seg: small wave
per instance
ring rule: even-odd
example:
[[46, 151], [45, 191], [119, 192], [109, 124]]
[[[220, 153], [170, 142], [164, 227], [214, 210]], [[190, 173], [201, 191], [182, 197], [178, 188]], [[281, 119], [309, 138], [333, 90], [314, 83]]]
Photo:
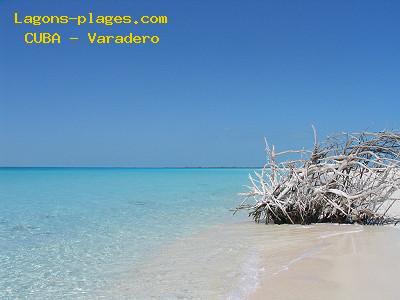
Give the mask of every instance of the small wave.
[[299, 229], [310, 229], [314, 227], [311, 225], [299, 225], [301, 226], [297, 226], [294, 228]]
[[233, 300], [238, 300], [247, 299], [248, 295], [249, 295], [255, 291], [259, 284], [261, 273], [264, 272], [264, 268], [260, 267], [260, 263], [259, 256], [257, 252], [252, 252], [248, 257], [243, 263], [240, 268], [240, 273], [241, 275], [239, 281], [236, 286], [237, 286], [226, 299]]
[[272, 276], [275, 276], [282, 272], [289, 270], [289, 267], [294, 264], [306, 258], [310, 257], [315, 254], [321, 249], [319, 248], [315, 248], [305, 252], [299, 256], [291, 260], [279, 270], [272, 274]]
[[342, 232], [338, 232], [326, 234], [319, 236], [320, 239], [324, 239], [336, 236], [347, 234], [358, 233], [363, 231], [363, 229], [359, 229], [359, 230], [348, 231]]

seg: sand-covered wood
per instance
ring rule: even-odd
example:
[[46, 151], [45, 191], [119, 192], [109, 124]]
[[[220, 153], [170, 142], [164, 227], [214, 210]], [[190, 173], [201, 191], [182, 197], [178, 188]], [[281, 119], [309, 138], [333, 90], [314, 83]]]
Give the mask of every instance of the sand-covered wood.
[[258, 222], [281, 224], [285, 223], [302, 224], [329, 222], [369, 224], [386, 224], [399, 222], [400, 218], [389, 213], [394, 202], [400, 200], [393, 195], [400, 187], [400, 133], [387, 131], [381, 132], [343, 133], [328, 138], [322, 143], [318, 142], [316, 132], [314, 128], [314, 146], [312, 150], [292, 150], [281, 152], [276, 152], [274, 146], [270, 147], [266, 141], [267, 163], [261, 171], [249, 176], [250, 182], [249, 191], [242, 194], [245, 198], [236, 210], [248, 209], [251, 217]]

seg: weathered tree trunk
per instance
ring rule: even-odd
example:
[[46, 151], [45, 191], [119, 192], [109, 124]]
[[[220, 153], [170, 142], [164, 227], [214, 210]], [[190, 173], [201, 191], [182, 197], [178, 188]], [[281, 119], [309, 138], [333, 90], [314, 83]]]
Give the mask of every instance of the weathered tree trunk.
[[[343, 133], [329, 138], [322, 144], [318, 143], [314, 127], [314, 146], [312, 151], [304, 150], [292, 150], [281, 152], [276, 152], [273, 146], [271, 151], [266, 141], [267, 163], [261, 171], [249, 176], [251, 184], [248, 192], [243, 193], [245, 199], [235, 210], [247, 209], [251, 217], [257, 222], [281, 224], [285, 223], [302, 224], [325, 222], [373, 224], [379, 224], [398, 223], [400, 219], [389, 214], [394, 202], [400, 200], [392, 196], [400, 187], [400, 134], [395, 132], [379, 132], [375, 133], [367, 132], [348, 134]], [[278, 162], [278, 158], [288, 154], [293, 155], [301, 155], [300, 159]]]

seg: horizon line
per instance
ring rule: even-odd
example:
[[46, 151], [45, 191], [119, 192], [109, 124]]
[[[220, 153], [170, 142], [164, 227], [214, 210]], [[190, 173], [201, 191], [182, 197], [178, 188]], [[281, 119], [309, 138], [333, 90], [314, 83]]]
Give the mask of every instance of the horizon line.
[[261, 168], [264, 166], [163, 166], [165, 167], [145, 166], [141, 167], [137, 166], [0, 166], [0, 169], [13, 168], [101, 168], [105, 169], [107, 168], [134, 169], [242, 169], [257, 168]]

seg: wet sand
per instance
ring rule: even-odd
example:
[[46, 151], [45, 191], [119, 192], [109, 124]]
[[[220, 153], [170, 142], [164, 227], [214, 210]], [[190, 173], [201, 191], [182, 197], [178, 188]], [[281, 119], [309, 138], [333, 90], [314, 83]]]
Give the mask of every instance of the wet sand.
[[[348, 230], [322, 235], [313, 244], [322, 246], [315, 253], [294, 260], [292, 264], [281, 272], [275, 274], [265, 273], [256, 291], [247, 297], [254, 300], [269, 299], [289, 300], [296, 299], [400, 299], [399, 279], [400, 269], [400, 226], [365, 226], [337, 225]], [[396, 201], [390, 210], [391, 216], [400, 216], [400, 201]], [[268, 264], [271, 255], [266, 250], [263, 257], [264, 264]], [[396, 192], [393, 197], [400, 198], [400, 192]], [[314, 226], [331, 227], [335, 225], [312, 225]], [[381, 210], [386, 211], [387, 204]]]
[[[101, 290], [100, 294], [111, 299], [245, 299], [276, 299], [280, 300], [303, 299], [400, 299], [398, 284], [400, 271], [400, 226], [374, 226], [323, 224], [316, 224], [308, 226], [296, 225], [265, 225], [247, 221], [233, 224], [223, 224], [204, 231], [198, 232], [165, 245], [157, 249], [149, 249], [149, 256], [140, 263], [139, 267], [119, 275], [114, 284], [107, 291]], [[400, 210], [400, 202], [395, 211], [397, 215]]]
[[264, 225], [248, 222], [239, 224], [222, 225], [177, 241], [161, 248], [155, 256], [151, 255], [141, 264], [140, 268], [127, 273], [110, 289], [110, 298], [137, 299], [297, 299], [369, 299], [378, 297], [386, 299], [396, 299], [398, 275], [400, 270], [400, 230], [389, 226], [374, 226], [320, 224], [308, 226], [292, 225]]
[[[321, 238], [321, 248], [311, 255], [302, 257], [280, 272], [274, 274], [266, 273], [261, 280], [261, 284], [254, 294], [249, 295], [249, 299], [283, 299], [287, 300], [292, 299], [400, 299], [399, 283], [400, 265], [400, 230], [396, 228], [382, 227], [365, 227], [360, 231], [349, 230], [335, 235], [327, 235]], [[265, 253], [264, 262], [268, 263], [268, 253]]]

